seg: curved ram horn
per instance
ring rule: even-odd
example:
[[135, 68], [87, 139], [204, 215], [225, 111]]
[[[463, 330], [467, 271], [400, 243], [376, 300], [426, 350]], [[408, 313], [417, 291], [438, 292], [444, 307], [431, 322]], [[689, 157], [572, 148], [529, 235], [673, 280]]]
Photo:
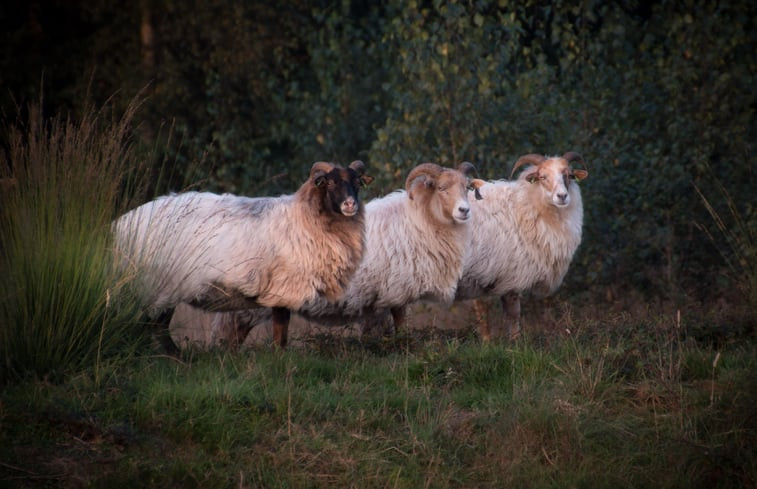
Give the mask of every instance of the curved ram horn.
[[422, 163], [411, 170], [406, 179], [405, 188], [410, 199], [413, 199], [411, 188], [414, 180], [422, 176], [428, 175], [435, 179], [441, 172], [442, 167], [434, 163]]
[[319, 162], [315, 162], [311, 168], [310, 174], [310, 178], [315, 186], [320, 187], [324, 184], [324, 179], [325, 175], [332, 171], [335, 166], [331, 163], [320, 161]]
[[516, 161], [511, 172], [510, 178], [511, 180], [516, 170], [521, 166], [528, 164], [535, 165], [537, 166], [547, 159], [545, 156], [537, 154], [527, 154], [522, 156]]
[[361, 176], [365, 173], [365, 164], [360, 160], [354, 160], [354, 161], [350, 163], [349, 168], [353, 169], [354, 170]]
[[442, 172], [442, 167], [434, 163], [422, 163], [411, 170], [406, 179], [405, 187], [409, 192], [409, 187], [415, 179], [422, 175], [430, 175], [434, 177], [438, 176]]
[[587, 166], [582, 156], [578, 153], [571, 151], [565, 153], [562, 157], [562, 158], [566, 160], [570, 163], [576, 161], [580, 162], [582, 166], [587, 167]]
[[458, 165], [457, 170], [467, 176], [477, 176], [477, 171], [474, 165], [468, 161], [464, 161]]
[[574, 162], [579, 162], [585, 169], [576, 169], [571, 167], [569, 172], [570, 177], [575, 179], [579, 181], [584, 179], [588, 177], [588, 171], [586, 170], [588, 167], [585, 161], [581, 155], [575, 152], [566, 152], [562, 157], [570, 164]]
[[332, 163], [322, 161], [318, 161], [313, 164], [311, 168], [310, 174], [311, 178], [317, 172], [322, 172], [325, 174], [331, 172], [334, 168], [334, 164]]
[[465, 161], [458, 165], [457, 170], [464, 174], [467, 178], [469, 183], [469, 189], [474, 190], [474, 195], [476, 200], [482, 200], [483, 198], [478, 188], [486, 182], [473, 177], [477, 177], [477, 171], [474, 165], [469, 162]]

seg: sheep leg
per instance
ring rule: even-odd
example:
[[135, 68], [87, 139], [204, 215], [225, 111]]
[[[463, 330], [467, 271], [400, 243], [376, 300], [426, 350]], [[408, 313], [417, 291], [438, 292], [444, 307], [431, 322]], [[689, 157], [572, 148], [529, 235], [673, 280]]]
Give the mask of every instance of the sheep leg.
[[273, 330], [273, 336], [274, 342], [278, 347], [283, 349], [286, 346], [288, 333], [288, 326], [290, 318], [290, 312], [287, 308], [274, 307], [272, 308]]
[[405, 324], [406, 312], [404, 307], [398, 307], [394, 308], [390, 308], [390, 312], [392, 316], [394, 333], [395, 335], [403, 328]]
[[520, 301], [520, 295], [516, 292], [509, 292], [499, 298], [502, 306], [503, 316], [504, 330], [507, 334], [509, 340], [514, 340], [518, 338], [521, 333], [520, 316], [521, 312]]
[[217, 346], [222, 345], [233, 348], [237, 333], [236, 328], [236, 322], [233, 313], [223, 312], [217, 312], [212, 315], [213, 317], [211, 321], [211, 345]]
[[[252, 329], [253, 325], [248, 321], [242, 321], [237, 313], [234, 316], [235, 338], [234, 336], [235, 347], [238, 347], [243, 344]], [[287, 319], [287, 326], [288, 324], [288, 317]]]
[[482, 301], [478, 299], [473, 299], [472, 304], [478, 326], [478, 331], [480, 336], [482, 340], [486, 342], [490, 341], [491, 337], [491, 332], [486, 315], [486, 307]]
[[157, 338], [161, 346], [166, 354], [176, 357], [179, 357], [180, 350], [171, 337], [169, 325], [174, 312], [174, 308], [170, 308], [162, 312], [155, 321], [158, 327]]
[[213, 329], [214, 344], [223, 344], [233, 350], [238, 349], [244, 342], [252, 327], [248, 322], [242, 320], [238, 311], [232, 311], [228, 312], [223, 312], [215, 313], [212, 327]]

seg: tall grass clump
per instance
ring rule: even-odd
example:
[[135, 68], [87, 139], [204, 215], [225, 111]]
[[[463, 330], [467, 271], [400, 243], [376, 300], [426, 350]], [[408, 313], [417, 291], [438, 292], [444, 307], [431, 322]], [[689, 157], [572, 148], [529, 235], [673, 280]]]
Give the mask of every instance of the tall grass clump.
[[110, 225], [112, 220], [128, 203], [128, 196], [138, 191], [140, 170], [131, 136], [131, 124], [140, 101], [134, 99], [120, 117], [106, 106], [100, 109], [86, 108], [80, 118], [57, 116], [45, 119], [40, 105], [31, 104], [25, 117], [6, 124], [5, 144], [0, 159], [0, 263], [2, 274], [0, 286], [0, 384], [29, 375], [52, 379], [84, 367], [97, 367], [102, 360], [125, 350], [136, 337], [138, 326], [138, 307], [128, 292], [129, 277], [120, 275], [113, 265]]
[[720, 239], [716, 238], [704, 225], [699, 227], [717, 247], [728, 268], [730, 278], [746, 299], [751, 311], [757, 311], [757, 208], [749, 205], [740, 210], [727, 188], [716, 178], [712, 181], [722, 197], [727, 211], [719, 211], [705, 195], [699, 187], [695, 186], [696, 191], [712, 219]]

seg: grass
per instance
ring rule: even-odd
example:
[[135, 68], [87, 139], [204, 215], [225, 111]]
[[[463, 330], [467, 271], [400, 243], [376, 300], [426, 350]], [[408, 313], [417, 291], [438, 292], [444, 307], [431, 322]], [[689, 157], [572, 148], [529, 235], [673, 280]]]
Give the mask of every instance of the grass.
[[135, 100], [122, 116], [114, 117], [105, 107], [100, 110], [88, 109], [79, 120], [61, 117], [46, 120], [37, 106], [31, 105], [25, 118], [7, 125], [7, 149], [0, 154], [0, 238], [0, 269], [3, 279], [0, 283], [0, 342], [0, 384], [27, 375], [56, 378], [89, 366], [110, 355], [121, 354], [133, 346], [139, 307], [128, 295], [129, 279], [115, 270], [110, 249], [110, 222], [137, 192], [139, 165], [130, 143], [130, 123], [139, 104]]
[[715, 201], [708, 198], [698, 186], [693, 185], [711, 219], [716, 232], [711, 232], [708, 225], [698, 224], [698, 228], [710, 239], [717, 248], [728, 269], [731, 281], [743, 295], [751, 308], [756, 310], [757, 306], [757, 211], [752, 205], [739, 206], [729, 191], [717, 177], [713, 175], [712, 181], [719, 196], [718, 202], [724, 202], [725, 209], [719, 212], [713, 205]]
[[559, 341], [527, 336], [514, 345], [480, 344], [474, 337], [410, 334], [369, 351], [353, 341], [330, 339], [328, 350], [316, 343], [295, 351], [278, 352], [263, 347], [235, 353], [190, 351], [183, 360], [144, 356], [127, 366], [121, 363], [105, 367], [102, 382], [88, 371], [59, 384], [28, 381], [5, 389], [0, 410], [0, 482], [15, 487], [117, 487], [137, 484], [143, 487], [593, 487], [754, 487], [757, 475], [754, 453], [757, 395], [755, 341], [750, 335], [714, 348], [689, 336], [689, 327], [666, 317], [634, 323], [596, 324]]

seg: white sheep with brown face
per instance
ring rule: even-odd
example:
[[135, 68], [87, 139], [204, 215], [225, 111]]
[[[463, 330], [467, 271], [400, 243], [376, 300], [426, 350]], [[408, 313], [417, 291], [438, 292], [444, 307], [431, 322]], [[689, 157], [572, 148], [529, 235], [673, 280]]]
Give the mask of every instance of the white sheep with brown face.
[[[503, 323], [507, 335], [512, 339], [520, 334], [520, 294], [528, 292], [543, 296], [553, 293], [561, 284], [575, 252], [581, 241], [583, 217], [583, 207], [580, 189], [576, 182], [588, 178], [587, 170], [571, 168], [572, 163], [585, 164], [583, 158], [575, 152], [568, 152], [561, 156], [550, 157], [534, 154], [521, 156], [513, 167], [511, 178], [520, 167], [526, 167], [516, 181], [491, 181], [479, 189], [484, 199], [473, 204], [473, 233], [461, 280], [457, 286], [456, 300], [476, 299], [487, 296], [500, 296], [504, 314]], [[481, 325], [481, 335], [488, 340], [490, 333], [488, 325]]]
[[210, 311], [227, 311], [256, 308], [271, 308], [274, 321], [274, 338], [279, 347], [284, 345], [290, 312], [320, 297], [334, 302], [342, 296], [364, 253], [364, 209], [358, 198], [358, 188], [373, 179], [364, 174], [364, 163], [355, 160], [347, 169], [333, 163], [317, 162], [312, 166], [309, 177], [294, 195], [251, 198], [232, 195], [191, 192], [161, 197], [126, 213], [114, 222], [115, 252], [120, 265], [134, 270], [138, 290], [142, 292], [149, 316], [166, 327], [161, 340], [169, 352], [178, 351], [166, 331], [175, 306], [185, 303]]
[[[305, 303], [297, 312], [306, 318], [325, 325], [345, 324], [392, 311], [396, 327], [402, 326], [404, 305], [419, 300], [452, 302], [463, 270], [463, 259], [470, 241], [471, 206], [468, 197], [468, 188], [478, 189], [485, 181], [467, 177], [476, 170], [472, 164], [465, 162], [456, 169], [442, 167], [433, 163], [423, 163], [410, 171], [405, 182], [405, 189], [368, 202], [365, 207], [366, 245], [363, 259], [341, 299], [333, 302], [324, 297], [317, 297]], [[234, 318], [227, 315], [214, 318], [212, 323], [226, 332], [215, 337], [232, 345], [243, 339], [254, 325], [265, 319], [259, 315], [236, 313]]]
[[336, 315], [357, 318], [377, 310], [393, 308], [421, 299], [452, 302], [462, 270], [463, 258], [470, 239], [471, 206], [467, 191], [470, 186], [484, 185], [482, 180], [469, 180], [466, 175], [476, 170], [471, 163], [465, 163], [458, 169], [445, 168], [432, 163], [424, 163], [411, 170], [406, 180], [405, 189], [371, 201], [366, 206], [366, 247], [364, 259], [341, 300], [334, 303], [318, 299], [305, 305], [300, 313], [317, 321], [322, 316]]

